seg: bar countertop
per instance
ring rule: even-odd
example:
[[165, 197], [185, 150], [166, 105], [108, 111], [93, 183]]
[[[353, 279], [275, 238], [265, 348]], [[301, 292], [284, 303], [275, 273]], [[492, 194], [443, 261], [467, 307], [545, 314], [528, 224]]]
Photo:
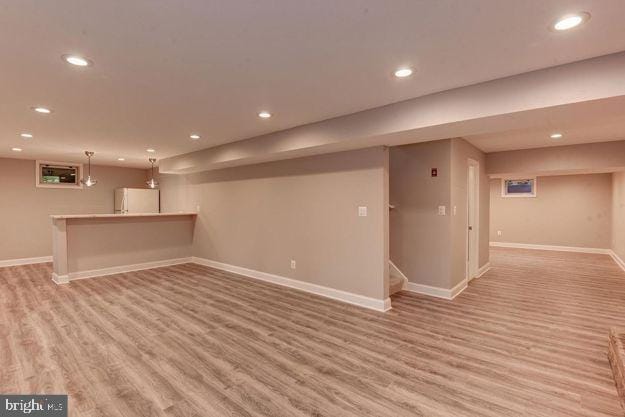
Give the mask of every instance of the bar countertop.
[[115, 214], [79, 214], [57, 215], [53, 215], [49, 216], [54, 220], [63, 219], [77, 219], [118, 218], [145, 217], [155, 217], [178, 216], [195, 216], [198, 214], [195, 212], [170, 212], [168, 213], [137, 213]]

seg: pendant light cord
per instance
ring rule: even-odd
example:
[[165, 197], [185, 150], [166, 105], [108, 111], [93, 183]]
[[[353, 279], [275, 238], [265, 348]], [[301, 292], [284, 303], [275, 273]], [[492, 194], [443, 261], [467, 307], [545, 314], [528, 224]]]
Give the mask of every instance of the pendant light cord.
[[154, 179], [154, 164], [156, 161], [156, 159], [154, 158], [149, 158], [149, 162], [151, 163], [151, 176], [152, 182]]

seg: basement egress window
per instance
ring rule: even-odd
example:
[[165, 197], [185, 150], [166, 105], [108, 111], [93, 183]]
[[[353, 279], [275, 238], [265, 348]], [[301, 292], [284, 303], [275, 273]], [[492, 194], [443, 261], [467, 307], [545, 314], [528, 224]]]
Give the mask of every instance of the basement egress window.
[[36, 186], [43, 188], [68, 188], [79, 189], [83, 187], [80, 182], [81, 174], [82, 164], [77, 164], [58, 162], [36, 161]]
[[502, 197], [536, 197], [536, 178], [526, 178], [524, 179], [502, 179]]

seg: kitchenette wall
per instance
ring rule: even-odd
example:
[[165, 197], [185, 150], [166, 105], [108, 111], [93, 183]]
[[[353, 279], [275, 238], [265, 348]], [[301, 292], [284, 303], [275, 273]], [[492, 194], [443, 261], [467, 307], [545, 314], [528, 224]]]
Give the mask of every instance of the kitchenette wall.
[[50, 214], [69, 214], [114, 213], [114, 189], [121, 187], [132, 187], [145, 188], [146, 170], [142, 169], [98, 166], [92, 166], [92, 175], [98, 179], [97, 186], [79, 189], [37, 188], [35, 184], [35, 160], [0, 158], [0, 230], [2, 234], [0, 241], [0, 265], [3, 261], [16, 259], [46, 257], [52, 255], [51, 230]]

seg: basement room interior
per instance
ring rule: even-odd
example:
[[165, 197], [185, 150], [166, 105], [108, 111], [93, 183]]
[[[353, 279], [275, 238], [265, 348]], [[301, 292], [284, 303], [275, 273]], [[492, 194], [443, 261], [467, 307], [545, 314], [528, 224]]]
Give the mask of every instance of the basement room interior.
[[0, 416], [149, 417], [265, 416], [592, 417], [625, 416], [625, 25], [623, 0], [485, 0], [296, 2], [283, 0], [212, 0], [107, 2], [10, 0], [0, 5], [0, 50], [4, 55], [0, 85]]

